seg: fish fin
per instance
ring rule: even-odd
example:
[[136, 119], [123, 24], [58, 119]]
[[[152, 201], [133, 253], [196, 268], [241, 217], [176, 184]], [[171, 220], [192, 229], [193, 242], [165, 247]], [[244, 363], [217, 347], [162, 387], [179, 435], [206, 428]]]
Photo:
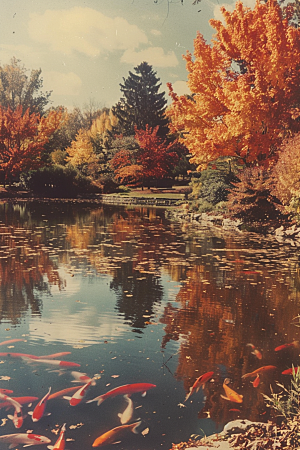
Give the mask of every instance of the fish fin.
[[135, 426], [133, 427], [132, 431], [134, 434], [138, 434], [137, 428], [141, 425], [142, 421], [138, 421], [140, 422], [137, 422]]
[[101, 395], [97, 400], [97, 406], [99, 406], [104, 400], [105, 399], [101, 398]]
[[97, 401], [97, 405], [99, 406], [104, 400], [103, 400], [102, 396], [98, 396], [100, 397], [96, 397], [93, 399], [86, 401], [86, 403], [91, 403], [95, 401]]
[[34, 411], [28, 411], [28, 415], [32, 416], [33, 412]]
[[49, 445], [46, 447], [50, 450], [51, 450], [55, 447], [53, 445]]
[[69, 401], [70, 401], [72, 397], [68, 396], [63, 396], [63, 398]]
[[227, 397], [221, 394], [220, 396], [224, 399], [229, 401], [231, 400]]
[[10, 444], [8, 448], [10, 449], [14, 448], [19, 444], [12, 444], [14, 443]]
[[122, 417], [122, 413], [118, 413], [118, 417], [121, 418]]
[[147, 393], [146, 391], [142, 393], [142, 397], [145, 397]]
[[13, 420], [13, 416], [11, 415], [7, 415], [7, 417], [11, 420]]

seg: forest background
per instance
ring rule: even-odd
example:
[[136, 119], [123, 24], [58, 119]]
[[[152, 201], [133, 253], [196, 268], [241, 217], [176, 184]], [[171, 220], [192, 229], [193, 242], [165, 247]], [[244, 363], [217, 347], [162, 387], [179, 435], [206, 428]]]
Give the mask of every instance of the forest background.
[[[12, 57], [11, 63], [0, 66], [0, 184], [30, 191], [35, 195], [47, 197], [75, 197], [79, 194], [125, 191], [133, 187], [166, 187], [178, 182], [191, 185], [190, 203], [192, 210], [200, 212], [215, 211], [237, 217], [249, 222], [278, 220], [288, 216], [298, 221], [300, 204], [300, 171], [299, 162], [300, 140], [300, 111], [299, 107], [300, 55], [299, 2], [285, 4], [271, 0], [259, 2], [251, 9], [238, 2], [232, 13], [221, 7], [223, 20], [209, 20], [216, 33], [209, 44], [199, 32], [194, 41], [194, 53], [187, 52], [185, 56], [190, 94], [178, 95], [169, 82], [170, 105], [161, 87], [160, 79], [149, 62], [143, 61], [132, 69], [120, 85], [121, 99], [111, 108], [100, 108], [91, 99], [84, 108], [50, 107], [51, 92], [43, 92], [42, 69], [27, 70], [19, 59]], [[193, 5], [198, 8], [200, 2], [196, 0]]]

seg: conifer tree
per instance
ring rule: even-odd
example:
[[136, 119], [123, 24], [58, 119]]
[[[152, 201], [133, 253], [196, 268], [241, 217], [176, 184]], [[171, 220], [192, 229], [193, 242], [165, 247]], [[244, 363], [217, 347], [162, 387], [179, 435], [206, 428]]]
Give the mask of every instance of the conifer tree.
[[125, 135], [134, 135], [134, 128], [146, 130], [146, 125], [152, 128], [159, 126], [159, 135], [165, 135], [168, 131], [167, 125], [168, 121], [164, 114], [165, 112], [167, 101], [165, 98], [165, 92], [159, 92], [161, 85], [158, 78], [151, 65], [143, 61], [140, 65], [134, 68], [136, 73], [130, 72], [128, 78], [123, 78], [124, 82], [120, 85], [123, 96], [117, 104], [112, 109], [113, 114], [118, 118], [118, 130], [113, 130], [120, 132]]

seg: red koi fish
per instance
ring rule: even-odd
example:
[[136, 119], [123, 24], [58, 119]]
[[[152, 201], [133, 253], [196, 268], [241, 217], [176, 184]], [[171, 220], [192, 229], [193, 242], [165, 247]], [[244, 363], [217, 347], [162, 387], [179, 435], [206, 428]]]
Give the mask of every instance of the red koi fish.
[[257, 369], [250, 373], [245, 374], [241, 377], [243, 378], [256, 377], [257, 374], [261, 374], [266, 372], [276, 370], [277, 368], [278, 367], [271, 365], [267, 365], [269, 366], [263, 366]]
[[17, 445], [26, 444], [25, 446], [31, 446], [36, 445], [47, 444], [51, 442], [52, 441], [48, 438], [44, 436], [39, 435], [30, 433], [18, 433], [14, 434], [4, 435], [0, 436], [0, 443], [2, 442], [6, 443], [10, 443], [9, 449], [19, 446]]
[[251, 349], [254, 351], [250, 352], [254, 355], [260, 360], [262, 359], [262, 355], [261, 353], [253, 344], [249, 343], [246, 345], [252, 348]]
[[[29, 412], [28, 415], [29, 413], [32, 417], [32, 421], [35, 422], [36, 422], [42, 418], [45, 414], [45, 410], [48, 399], [50, 395], [51, 389], [51, 387], [50, 387], [48, 392], [39, 402], [34, 409], [33, 412]], [[52, 414], [50, 413], [46, 414], [48, 415]]]
[[82, 401], [86, 394], [88, 390], [91, 385], [93, 386], [96, 385], [94, 378], [87, 383], [79, 389], [77, 387], [77, 390], [72, 397], [70, 397], [64, 396], [65, 399], [69, 400], [69, 402], [71, 406], [75, 406], [79, 404]]
[[292, 341], [294, 342], [290, 343], [283, 344], [275, 348], [276, 353], [277, 352], [288, 348], [295, 347], [293, 348], [298, 348], [299, 346], [299, 341]]
[[25, 358], [34, 359], [38, 359], [38, 357], [34, 355], [21, 353], [14, 353], [6, 352], [2, 352], [1, 354], [0, 352], [0, 357], [4, 357], [19, 358]]
[[58, 352], [60, 353], [49, 354], [51, 355], [36, 356], [37, 359], [53, 359], [59, 357], [65, 356], [71, 354], [71, 352]]
[[54, 393], [49, 396], [48, 400], [51, 400], [56, 398], [63, 397], [63, 396], [68, 394], [73, 393], [78, 390], [78, 386], [74, 386], [67, 388], [60, 391]]
[[242, 403], [243, 401], [243, 396], [239, 394], [227, 386], [227, 385], [230, 381], [227, 377], [224, 381], [223, 386], [226, 396], [221, 395], [221, 396], [223, 399], [237, 403]]
[[293, 367], [295, 368], [291, 368], [283, 371], [282, 374], [291, 375], [293, 374], [293, 369], [296, 375], [297, 374], [299, 367]]
[[[16, 401], [21, 405], [34, 402], [34, 401], [38, 400], [38, 397], [28, 396], [24, 397], [12, 397], [12, 399]], [[12, 406], [12, 405], [10, 402], [6, 401], [0, 403], [0, 408], [4, 408], [4, 407], [8, 408]]]
[[65, 448], [65, 439], [64, 437], [66, 429], [66, 424], [63, 424], [62, 428], [61, 429], [59, 437], [55, 443], [53, 447], [52, 445], [47, 446], [48, 449], [51, 450], [64, 450]]
[[49, 359], [40, 359], [36, 357], [35, 358], [35, 359], [24, 357], [21, 358], [27, 362], [41, 363], [44, 364], [57, 366], [64, 367], [80, 367], [80, 364], [72, 362], [66, 361], [55, 360]]
[[202, 389], [203, 388], [205, 387], [205, 383], [209, 381], [212, 377], [214, 373], [215, 372], [208, 372], [204, 374], [197, 378], [193, 385], [190, 389], [189, 393], [186, 396], [184, 402], [188, 400], [188, 398], [196, 391], [197, 393], [202, 385]]
[[92, 447], [100, 447], [100, 446], [115, 442], [119, 435], [123, 433], [126, 430], [131, 431], [136, 434], [138, 433], [136, 430], [141, 423], [141, 421], [132, 424], [122, 425], [114, 428], [101, 435], [93, 442]]
[[0, 399], [9, 402], [15, 409], [14, 415], [8, 415], [8, 418], [11, 419], [15, 427], [15, 428], [19, 428], [23, 425], [23, 421], [24, 419], [22, 413], [22, 405], [12, 398], [4, 394], [0, 394]]
[[0, 393], [5, 394], [9, 394], [13, 393], [13, 390], [6, 389], [2, 388], [0, 388]]
[[4, 345], [8, 345], [16, 342], [26, 341], [23, 339], [10, 339], [12, 340], [7, 340], [0, 343], [0, 346]]
[[128, 384], [120, 386], [111, 390], [106, 393], [86, 402], [86, 403], [90, 403], [96, 401], [98, 406], [106, 399], [110, 397], [114, 397], [120, 395], [126, 395], [130, 396], [132, 394], [139, 392], [143, 392], [142, 396], [145, 396], [147, 391], [148, 390], [153, 388], [157, 386], [156, 385], [148, 383], [137, 383], [135, 384]]

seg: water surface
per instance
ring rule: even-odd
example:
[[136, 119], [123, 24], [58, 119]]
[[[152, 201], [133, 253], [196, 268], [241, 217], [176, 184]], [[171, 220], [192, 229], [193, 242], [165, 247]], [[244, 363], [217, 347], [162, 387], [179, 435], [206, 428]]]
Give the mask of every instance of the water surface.
[[[163, 209], [147, 208], [130, 209], [71, 202], [35, 203], [20, 202], [0, 204], [0, 341], [19, 338], [25, 340], [0, 347], [0, 351], [44, 355], [60, 352], [72, 352], [62, 359], [80, 364], [77, 369], [91, 377], [98, 373], [97, 385], [89, 389], [86, 399], [91, 399], [119, 385], [144, 382], [157, 385], [143, 398], [140, 393], [132, 395], [134, 410], [131, 422], [142, 421], [137, 434], [126, 432], [119, 443], [104, 448], [143, 450], [169, 449], [173, 443], [188, 439], [192, 434], [201, 435], [221, 430], [225, 423], [233, 419], [267, 420], [270, 414], [264, 403], [262, 393], [269, 394], [270, 384], [276, 389], [276, 381], [289, 382], [290, 376], [280, 374], [284, 370], [299, 363], [299, 349], [295, 346], [275, 353], [276, 346], [299, 339], [299, 267], [297, 249], [271, 238], [248, 233], [228, 233], [168, 222]], [[30, 430], [49, 437], [54, 445], [59, 427], [67, 422], [67, 447], [71, 450], [88, 449], [99, 435], [120, 424], [118, 414], [126, 408], [126, 400], [121, 396], [106, 400], [100, 405], [82, 403], [74, 408], [63, 398], [52, 399], [47, 405], [49, 415], [34, 424], [28, 415], [21, 430], [15, 429], [4, 408], [0, 408], [1, 435]], [[42, 399], [51, 385], [52, 393], [73, 385], [72, 369], [58, 372], [56, 367], [24, 359], [2, 356], [1, 360], [0, 387], [14, 390], [13, 396], [35, 396]], [[199, 376], [214, 371], [214, 378], [184, 403], [187, 392]], [[277, 368], [261, 376], [259, 387], [253, 387], [254, 377], [243, 379], [242, 375], [265, 365], [273, 365]], [[227, 377], [230, 381], [229, 386], [243, 396], [243, 403], [239, 404], [223, 399], [223, 382]], [[262, 360], [256, 357], [250, 344], [262, 353]], [[30, 407], [23, 406], [24, 413], [34, 408]]]

